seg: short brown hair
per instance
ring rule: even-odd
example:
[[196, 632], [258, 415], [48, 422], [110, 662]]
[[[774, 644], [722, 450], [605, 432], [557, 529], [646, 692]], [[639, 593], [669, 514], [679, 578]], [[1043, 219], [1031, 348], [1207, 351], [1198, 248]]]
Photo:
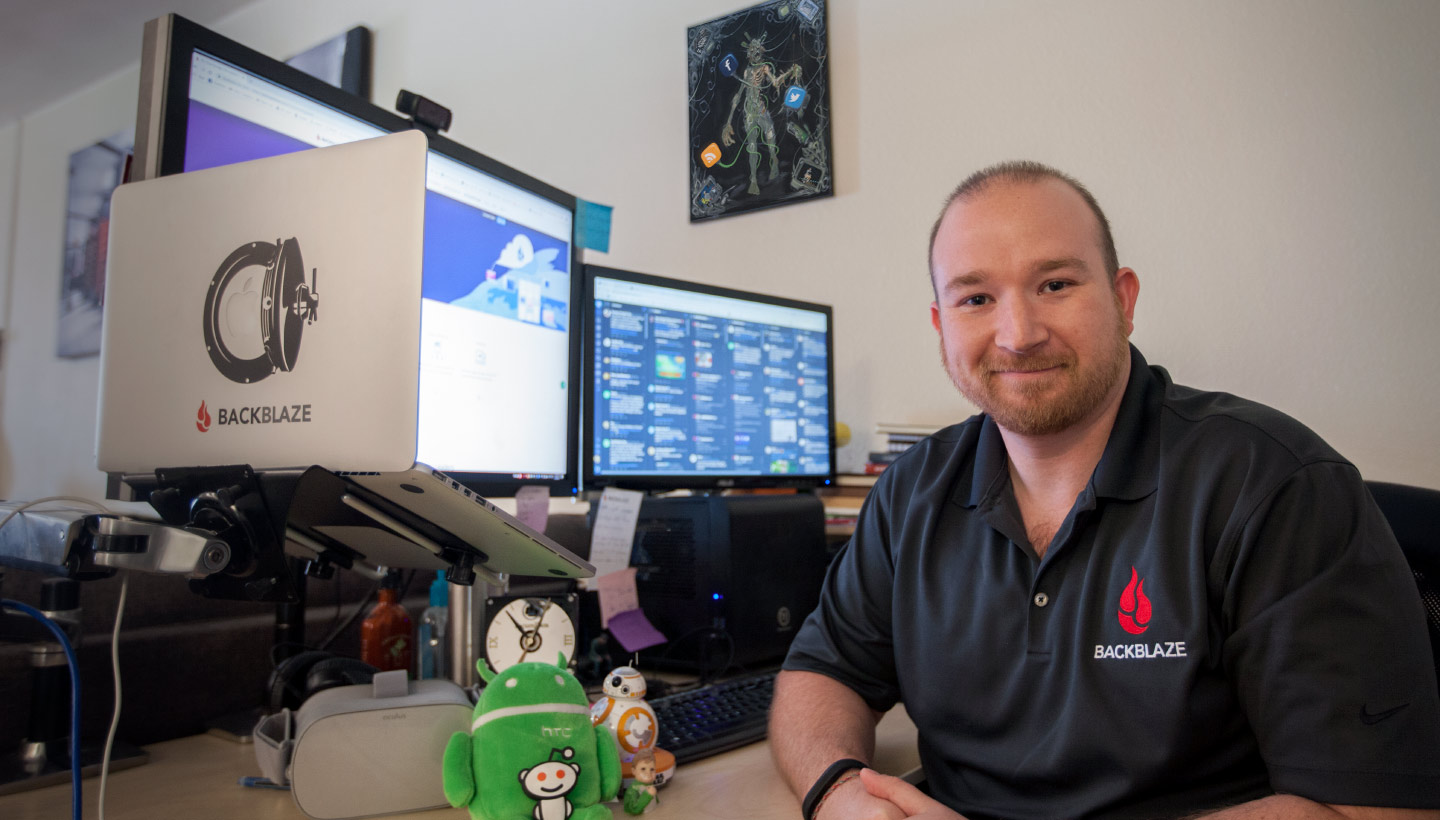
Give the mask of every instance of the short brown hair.
[[1085, 186], [1070, 176], [1058, 170], [1037, 162], [1026, 160], [1015, 160], [995, 164], [974, 173], [961, 182], [947, 198], [930, 232], [928, 264], [933, 289], [935, 285], [933, 273], [933, 250], [940, 226], [950, 206], [957, 201], [978, 195], [996, 181], [1016, 183], [1035, 183], [1050, 179], [1063, 183], [1079, 194], [1097, 220], [1099, 231], [1099, 241], [1105, 266], [1112, 280], [1119, 270], [1118, 256], [1109, 223], [1098, 203]]

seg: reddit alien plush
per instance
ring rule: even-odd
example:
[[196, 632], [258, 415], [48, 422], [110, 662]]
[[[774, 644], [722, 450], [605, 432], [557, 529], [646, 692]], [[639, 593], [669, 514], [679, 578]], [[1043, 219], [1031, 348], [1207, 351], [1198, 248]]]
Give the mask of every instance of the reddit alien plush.
[[486, 684], [474, 709], [471, 733], [457, 732], [449, 740], [443, 757], [443, 785], [447, 801], [454, 807], [467, 806], [473, 820], [608, 820], [613, 814], [603, 803], [616, 797], [622, 778], [617, 744], [605, 726], [592, 726], [583, 686], [568, 672], [563, 654], [557, 665], [534, 662], [517, 663], [496, 675], [481, 658], [476, 667]]

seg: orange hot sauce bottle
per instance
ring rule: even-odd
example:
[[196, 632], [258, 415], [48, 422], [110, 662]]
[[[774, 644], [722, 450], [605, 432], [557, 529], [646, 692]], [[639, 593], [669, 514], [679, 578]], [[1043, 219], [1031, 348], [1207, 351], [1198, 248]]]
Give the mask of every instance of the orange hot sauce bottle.
[[383, 671], [411, 669], [413, 649], [413, 625], [409, 614], [398, 601], [400, 581], [397, 573], [391, 573], [383, 580], [379, 595], [379, 601], [361, 623], [361, 659]]

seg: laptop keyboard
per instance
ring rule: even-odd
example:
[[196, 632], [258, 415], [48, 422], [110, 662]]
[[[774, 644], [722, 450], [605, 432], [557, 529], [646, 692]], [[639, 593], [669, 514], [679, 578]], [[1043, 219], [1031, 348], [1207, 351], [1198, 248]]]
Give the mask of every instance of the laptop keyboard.
[[683, 692], [653, 699], [648, 702], [656, 713], [659, 733], [657, 745], [675, 755], [678, 763], [682, 764], [765, 739], [776, 671], [769, 671], [706, 685]]

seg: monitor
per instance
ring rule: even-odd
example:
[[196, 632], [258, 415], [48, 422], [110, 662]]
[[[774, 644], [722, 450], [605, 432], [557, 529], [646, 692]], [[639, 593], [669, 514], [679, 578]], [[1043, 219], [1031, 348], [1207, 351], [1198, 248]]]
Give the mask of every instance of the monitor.
[[590, 265], [585, 267], [586, 349], [583, 479], [585, 487], [609, 485], [648, 490], [742, 487], [812, 487], [830, 484], [836, 471], [833, 429], [833, 324], [830, 306]]
[[[581, 289], [574, 235], [576, 199], [568, 194], [442, 136], [430, 134], [426, 187], [417, 448], [416, 459], [487, 495], [510, 495], [522, 484], [546, 484], [556, 495], [578, 490], [579, 326], [573, 311]], [[409, 128], [410, 121], [175, 15], [167, 15], [146, 25], [132, 180], [183, 172], [362, 139]]]

